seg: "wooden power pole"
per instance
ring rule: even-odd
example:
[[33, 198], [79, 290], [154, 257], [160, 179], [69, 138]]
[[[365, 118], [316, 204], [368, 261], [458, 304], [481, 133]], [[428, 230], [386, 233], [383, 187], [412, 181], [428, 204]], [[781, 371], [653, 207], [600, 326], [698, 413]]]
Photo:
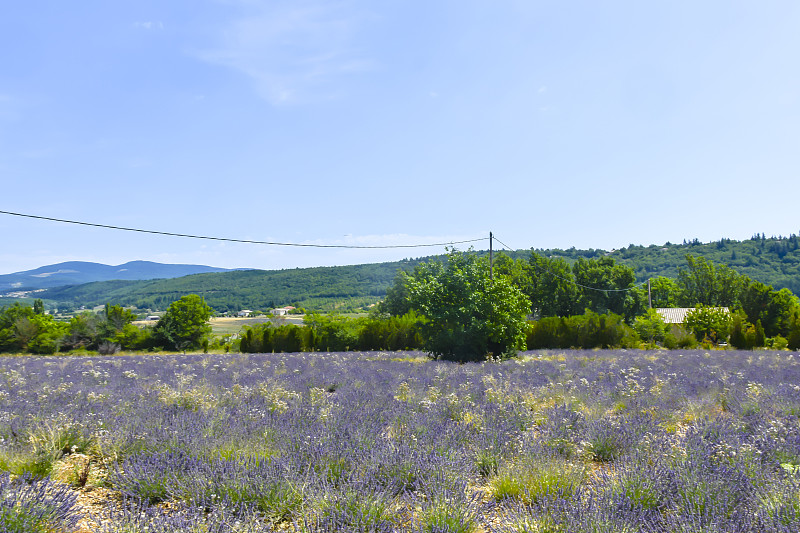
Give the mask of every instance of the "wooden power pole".
[[489, 248], [490, 268], [490, 281], [493, 281], [493, 245], [492, 247], [493, 239], [493, 235], [491, 231], [490, 230], [489, 237], [490, 244]]

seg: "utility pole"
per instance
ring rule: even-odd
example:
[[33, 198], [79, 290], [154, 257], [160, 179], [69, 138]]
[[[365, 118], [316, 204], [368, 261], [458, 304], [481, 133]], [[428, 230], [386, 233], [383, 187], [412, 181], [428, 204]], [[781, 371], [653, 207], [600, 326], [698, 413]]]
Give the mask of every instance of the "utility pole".
[[490, 281], [494, 282], [493, 281], [493, 249], [492, 245], [493, 239], [493, 235], [491, 231], [490, 230], [489, 237], [490, 244], [489, 248], [490, 268]]

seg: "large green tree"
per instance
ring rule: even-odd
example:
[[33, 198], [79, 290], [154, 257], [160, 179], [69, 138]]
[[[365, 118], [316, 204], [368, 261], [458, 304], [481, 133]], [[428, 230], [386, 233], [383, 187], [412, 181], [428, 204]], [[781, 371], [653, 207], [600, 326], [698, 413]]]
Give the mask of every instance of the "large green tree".
[[732, 307], [737, 301], [748, 280], [726, 265], [722, 264], [718, 265], [702, 257], [686, 254], [687, 267], [679, 269], [677, 284], [681, 290], [680, 304], [685, 307], [693, 307], [699, 305], [722, 307]]
[[580, 291], [576, 283], [569, 263], [563, 258], [548, 258], [531, 251], [528, 263], [531, 275], [531, 283], [523, 289], [530, 299], [534, 314], [539, 317], [549, 317], [554, 316], [563, 317], [582, 313], [583, 309], [579, 307], [578, 296]]
[[612, 257], [602, 257], [597, 259], [588, 259], [580, 258], [573, 266], [573, 271], [576, 283], [580, 289], [579, 306], [583, 309], [587, 309], [601, 314], [611, 312], [623, 316], [629, 321], [644, 311], [646, 299], [646, 291], [634, 286], [635, 276], [631, 268], [621, 264], [617, 264]]
[[749, 322], [754, 324], [760, 321], [763, 326], [766, 335], [771, 337], [777, 335], [788, 336], [792, 316], [799, 307], [797, 298], [787, 289], [776, 290], [771, 286], [747, 279], [748, 283], [739, 295], [739, 302], [742, 309], [745, 313]]
[[13, 305], [0, 309], [0, 352], [28, 352], [40, 354], [52, 354], [61, 348], [62, 340], [67, 331], [67, 324], [55, 320], [51, 315], [39, 314], [30, 306], [23, 305], [17, 302]]
[[500, 274], [491, 279], [488, 261], [479, 258], [473, 253], [466, 253], [450, 250], [445, 262], [435, 261], [423, 265], [410, 276], [407, 283], [412, 308], [419, 310], [428, 320], [422, 327], [423, 347], [432, 357], [463, 362], [484, 360], [490, 355], [501, 357], [509, 355], [525, 347], [526, 316], [530, 308], [530, 301], [508, 278]]
[[213, 309], [205, 303], [203, 298], [195, 294], [189, 294], [170, 304], [165, 313], [155, 326], [155, 334], [166, 346], [183, 351], [200, 348], [211, 332], [211, 328], [208, 322], [213, 313]]
[[393, 283], [387, 290], [386, 296], [376, 307], [377, 312], [381, 314], [387, 314], [393, 316], [400, 316], [404, 315], [410, 311], [410, 302], [408, 296], [408, 289], [407, 285], [408, 275], [405, 271], [399, 270], [395, 276]]
[[650, 279], [650, 297], [653, 308], [669, 308], [678, 307], [680, 299], [680, 288], [676, 282], [670, 278], [662, 276], [657, 276]]
[[724, 311], [723, 308], [700, 305], [691, 311], [686, 315], [685, 324], [688, 329], [692, 332], [699, 341], [707, 341], [716, 344], [727, 341], [730, 331], [732, 318], [729, 312]]

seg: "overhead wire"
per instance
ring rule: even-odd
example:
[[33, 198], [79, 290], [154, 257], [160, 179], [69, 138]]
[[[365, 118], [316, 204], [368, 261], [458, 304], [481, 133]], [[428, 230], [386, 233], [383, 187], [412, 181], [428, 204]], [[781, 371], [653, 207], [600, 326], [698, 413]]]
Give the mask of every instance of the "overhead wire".
[[[490, 239], [487, 237], [474, 239], [424, 244], [394, 245], [350, 245], [328, 244], [295, 243], [271, 241], [263, 241], [188, 234], [119, 226], [66, 219], [0, 210], [0, 214], [55, 222], [122, 231], [177, 237], [249, 244], [295, 247], [347, 249], [399, 249], [433, 247], [480, 242]], [[565, 281], [571, 282], [580, 288], [602, 292], [625, 292], [635, 289], [637, 286], [621, 289], [605, 289], [585, 285], [559, 275], [547, 268], [539, 265], [533, 265], [538, 269], [543, 270], [552, 276]], [[498, 242], [510, 252], [514, 253], [514, 250], [492, 234], [492, 238]]]
[[353, 249], [398, 249], [434, 247], [477, 242], [488, 240], [488, 237], [467, 240], [453, 241], [439, 243], [400, 245], [353, 245], [319, 244], [262, 241], [187, 234], [110, 225], [36, 215], [6, 211], [0, 210], [0, 214], [78, 225], [123, 231], [178, 237], [208, 240], [239, 243], [293, 247], [324, 248]]
[[[568, 279], [553, 272], [545, 267], [538, 265], [532, 265], [537, 268], [544, 271], [553, 276], [564, 281], [570, 282], [581, 288], [601, 292], [625, 292], [633, 290], [638, 287], [636, 285], [622, 289], [606, 289], [588, 286], [577, 282], [573, 279]], [[501, 241], [493, 234], [493, 239], [497, 241], [509, 251], [513, 253], [515, 251]]]

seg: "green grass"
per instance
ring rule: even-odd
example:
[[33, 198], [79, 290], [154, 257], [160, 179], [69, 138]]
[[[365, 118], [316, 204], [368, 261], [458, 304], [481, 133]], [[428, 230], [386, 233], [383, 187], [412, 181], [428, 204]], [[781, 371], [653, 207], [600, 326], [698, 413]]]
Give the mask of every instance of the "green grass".
[[539, 457], [527, 457], [502, 468], [498, 474], [490, 480], [490, 491], [493, 498], [498, 501], [513, 499], [526, 503], [531, 503], [539, 501], [550, 495], [560, 495], [565, 498], [571, 496], [584, 480], [586, 475], [586, 467], [579, 463], [573, 463], [555, 458]]
[[421, 525], [421, 531], [428, 533], [438, 533], [442, 532], [455, 533], [470, 533], [474, 531], [476, 527], [475, 517], [466, 509], [447, 500], [437, 500], [419, 513], [419, 518]]

